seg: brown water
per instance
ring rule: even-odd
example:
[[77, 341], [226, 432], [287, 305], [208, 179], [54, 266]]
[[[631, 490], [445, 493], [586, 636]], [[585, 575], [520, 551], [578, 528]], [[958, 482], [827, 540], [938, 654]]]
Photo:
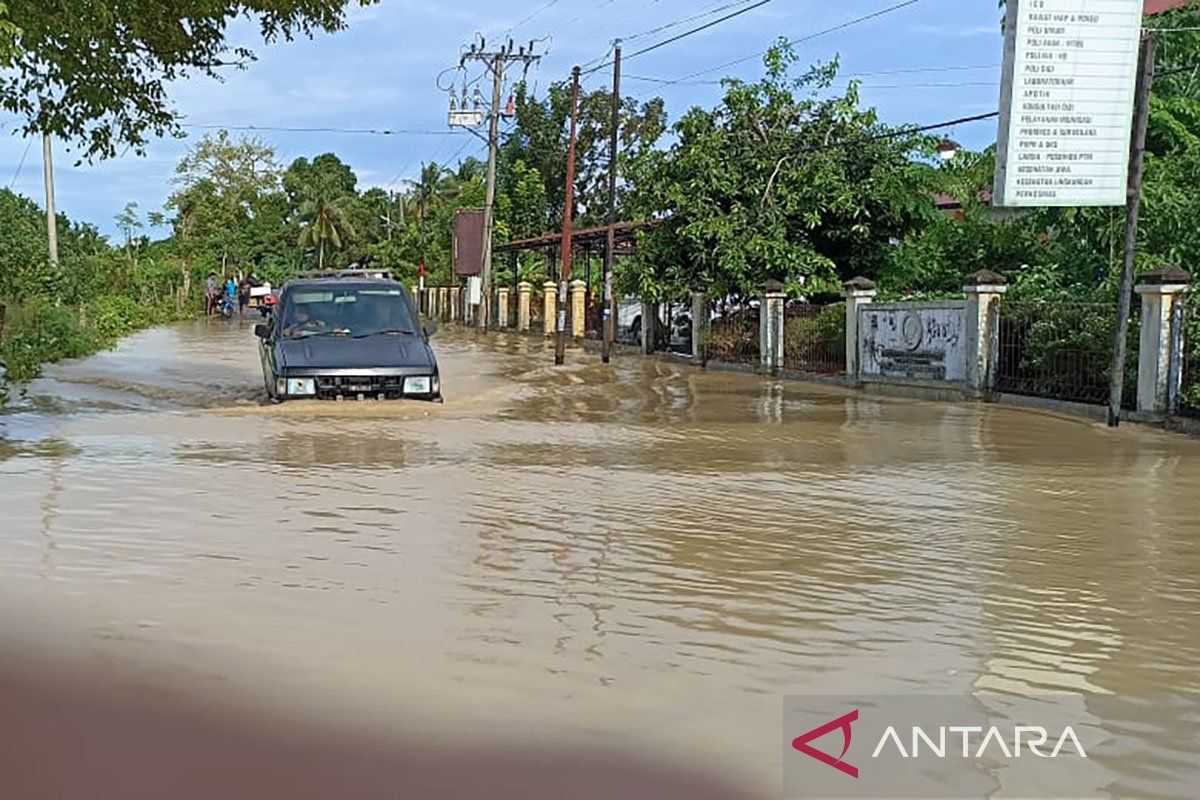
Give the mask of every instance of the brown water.
[[249, 327], [209, 321], [142, 333], [112, 352], [51, 369], [0, 420], [0, 580], [10, 621], [63, 632], [84, 658], [119, 664], [168, 689], [236, 693], [393, 727], [492, 723], [566, 739], [613, 741], [691, 758], [778, 796], [780, 696], [811, 693], [914, 694], [969, 691], [1167, 693], [1200, 707], [1200, 441], [1133, 429], [1113, 432], [1093, 424], [1007, 409], [888, 400], [624, 356], [610, 367], [579, 351], [559, 370], [541, 345], [519, 337], [484, 342], [447, 330], [436, 340], [448, 402], [443, 406], [369, 403], [260, 405], [261, 375]]

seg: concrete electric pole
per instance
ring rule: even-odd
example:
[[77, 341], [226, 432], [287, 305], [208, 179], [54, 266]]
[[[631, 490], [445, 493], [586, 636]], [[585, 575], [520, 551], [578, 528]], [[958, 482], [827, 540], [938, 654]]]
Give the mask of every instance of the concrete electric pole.
[[[541, 56], [533, 54], [534, 42], [530, 42], [528, 47], [516, 48], [511, 40], [494, 51], [487, 51], [485, 40], [472, 47], [461, 59], [460, 66], [470, 60], [481, 61], [492, 74], [493, 86], [491, 109], [489, 122], [487, 179], [484, 215], [481, 286], [481, 299], [478, 323], [480, 328], [486, 330], [492, 322], [491, 278], [493, 255], [494, 211], [496, 188], [496, 176], [499, 142], [499, 128], [505, 69], [509, 62], [521, 62], [526, 68], [540, 60]], [[451, 124], [455, 124], [453, 110]]]
[[48, 134], [43, 134], [43, 148], [45, 195], [45, 206], [49, 257], [52, 264], [58, 264], [57, 225], [51, 139]]

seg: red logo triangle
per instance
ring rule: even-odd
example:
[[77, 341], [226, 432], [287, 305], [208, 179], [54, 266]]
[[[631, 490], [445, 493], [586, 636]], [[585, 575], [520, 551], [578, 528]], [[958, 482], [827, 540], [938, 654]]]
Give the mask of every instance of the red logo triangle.
[[[842, 760], [850, 748], [852, 733], [851, 724], [858, 720], [859, 712], [857, 709], [850, 713], [814, 729], [793, 740], [792, 745], [794, 749], [842, 772], [856, 779], [859, 777], [859, 770], [855, 767]], [[844, 745], [840, 755], [836, 758], [811, 746], [809, 743], [839, 729], [843, 732], [844, 740]]]

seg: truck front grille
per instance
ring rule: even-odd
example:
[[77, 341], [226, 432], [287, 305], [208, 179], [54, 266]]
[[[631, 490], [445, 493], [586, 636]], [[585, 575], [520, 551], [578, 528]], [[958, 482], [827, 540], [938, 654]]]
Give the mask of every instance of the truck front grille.
[[404, 396], [403, 388], [404, 376], [321, 376], [316, 378], [316, 391], [318, 399], [336, 399], [340, 396], [349, 399], [356, 399], [360, 394], [369, 399], [376, 399], [382, 395], [385, 399], [398, 399]]

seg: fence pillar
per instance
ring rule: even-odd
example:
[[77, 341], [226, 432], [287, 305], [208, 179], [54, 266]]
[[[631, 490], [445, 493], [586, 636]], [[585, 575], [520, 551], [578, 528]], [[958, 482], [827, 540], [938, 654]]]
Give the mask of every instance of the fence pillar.
[[587, 284], [581, 280], [575, 280], [570, 283], [571, 321], [571, 336], [576, 339], [583, 339], [586, 334], [586, 298]]
[[862, 306], [872, 303], [877, 293], [876, 284], [865, 277], [856, 277], [844, 283], [843, 297], [845, 298], [846, 327], [846, 373], [848, 380], [857, 382], [860, 378], [859, 339], [859, 310]]
[[496, 327], [500, 329], [505, 329], [509, 327], [510, 321], [510, 308], [509, 301], [510, 291], [507, 286], [499, 286], [496, 291], [498, 312], [495, 318]]
[[760, 338], [761, 364], [763, 369], [773, 374], [782, 366], [784, 357], [784, 343], [783, 339], [785, 306], [786, 297], [783, 284], [777, 281], [769, 281], [764, 285], [760, 311]]
[[419, 314], [421, 310], [420, 305], [420, 289], [418, 285], [415, 284], [411, 286], [411, 293], [414, 304]]
[[967, 392], [978, 398], [990, 396], [994, 385], [995, 372], [999, 351], [999, 313], [1002, 296], [1007, 290], [1007, 278], [988, 269], [966, 276], [963, 289], [966, 295], [966, 342]]
[[530, 328], [530, 305], [532, 286], [529, 282], [521, 281], [518, 285], [517, 329], [521, 332], [528, 332]]
[[450, 296], [448, 287], [439, 287], [438, 292], [439, 296], [438, 300], [439, 316], [444, 320], [449, 320], [450, 304], [449, 300]]
[[1166, 414], [1171, 392], [1172, 329], [1175, 307], [1188, 290], [1189, 273], [1176, 267], [1167, 267], [1140, 276], [1135, 290], [1141, 297], [1141, 321], [1139, 344], [1137, 406], [1139, 412], [1157, 415]]
[[461, 291], [460, 287], [455, 286], [449, 289], [450, 299], [450, 320], [454, 321], [459, 319], [461, 310], [460, 305]]
[[543, 285], [544, 294], [543, 301], [543, 332], [546, 337], [556, 336], [557, 306], [557, 299], [558, 287], [555, 281], [546, 281]]
[[704, 361], [704, 349], [707, 343], [710, 319], [709, 307], [706, 293], [701, 291], [692, 291], [691, 296], [692, 340], [692, 357], [698, 364]]
[[657, 304], [641, 300], [641, 348], [643, 353], [652, 355], [656, 350], [656, 346], [658, 315], [658, 308]]

